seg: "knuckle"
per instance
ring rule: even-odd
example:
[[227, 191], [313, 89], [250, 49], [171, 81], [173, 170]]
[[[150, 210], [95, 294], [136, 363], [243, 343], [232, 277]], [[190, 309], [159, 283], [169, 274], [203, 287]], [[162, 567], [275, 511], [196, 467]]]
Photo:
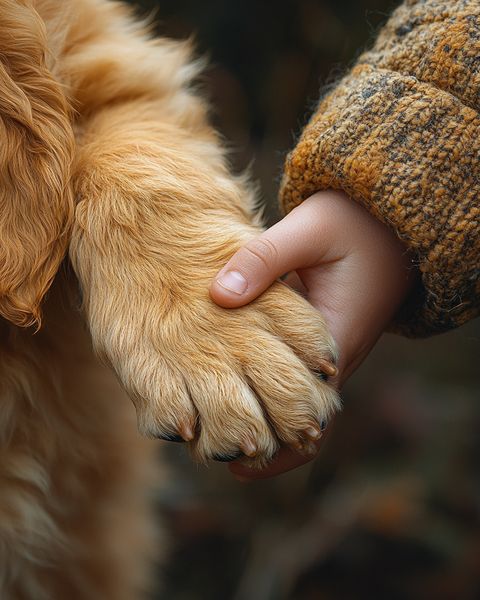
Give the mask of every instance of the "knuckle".
[[264, 267], [269, 270], [277, 264], [278, 258], [278, 251], [275, 245], [268, 239], [259, 238], [251, 241], [245, 246], [245, 250], [263, 264]]

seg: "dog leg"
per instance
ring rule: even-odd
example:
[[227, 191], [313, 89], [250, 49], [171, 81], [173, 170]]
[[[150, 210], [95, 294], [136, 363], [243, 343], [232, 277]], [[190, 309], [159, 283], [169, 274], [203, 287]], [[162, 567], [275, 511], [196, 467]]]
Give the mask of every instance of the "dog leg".
[[158, 459], [158, 445], [141, 438], [136, 430], [134, 409], [111, 371], [101, 365], [92, 353], [90, 340], [78, 311], [69, 307], [64, 291], [66, 282], [62, 279], [54, 285], [44, 309], [44, 327], [32, 338], [30, 333], [11, 329], [8, 336], [2, 336], [0, 356], [0, 455], [0, 599], [5, 600], [129, 600], [143, 598], [151, 583], [155, 559], [161, 559], [166, 546], [155, 525], [151, 502], [151, 489], [161, 482], [163, 469]]
[[252, 211], [253, 197], [247, 182], [230, 174], [218, 136], [208, 124], [206, 103], [192, 90], [190, 80], [195, 71], [184, 43], [149, 39], [118, 4], [88, 0], [77, 3], [76, 20], [68, 33], [69, 44], [62, 56], [60, 71], [81, 114], [77, 124], [79, 151], [74, 181], [77, 204], [70, 256], [82, 288], [85, 311], [96, 351], [113, 367], [136, 406], [140, 431], [152, 437], [186, 440], [197, 459], [231, 460], [243, 454], [251, 464], [260, 465], [272, 458], [281, 442], [309, 452], [322, 424], [338, 406], [337, 393], [314, 373], [335, 358], [334, 346], [320, 315], [303, 299], [279, 283], [251, 305], [235, 311], [222, 310], [209, 300], [207, 289], [211, 278], [240, 245], [258, 233]]

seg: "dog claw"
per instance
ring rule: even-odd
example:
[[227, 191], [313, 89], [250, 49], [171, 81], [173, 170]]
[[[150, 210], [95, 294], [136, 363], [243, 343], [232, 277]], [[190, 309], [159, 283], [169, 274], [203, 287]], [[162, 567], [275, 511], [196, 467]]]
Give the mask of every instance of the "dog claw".
[[294, 441], [293, 441], [289, 444], [291, 448], [293, 448], [296, 452], [303, 453], [304, 448], [304, 444], [298, 439]]
[[182, 439], [187, 442], [191, 441], [194, 437], [194, 433], [192, 428], [190, 424], [185, 423], [181, 423], [179, 427], [178, 428], [179, 433]]
[[295, 450], [299, 454], [306, 456], [312, 456], [317, 455], [318, 449], [314, 442], [318, 440], [311, 441], [311, 439], [302, 441], [298, 440], [294, 441], [289, 444], [291, 448]]
[[316, 427], [310, 426], [304, 430], [305, 435], [311, 440], [314, 441], [318, 441], [322, 436], [322, 432]]
[[250, 440], [246, 441], [240, 445], [240, 448], [245, 456], [252, 458], [257, 454], [258, 449], [256, 445]]
[[327, 360], [320, 360], [319, 363], [319, 369], [329, 377], [335, 377], [338, 373], [338, 368], [331, 362]]

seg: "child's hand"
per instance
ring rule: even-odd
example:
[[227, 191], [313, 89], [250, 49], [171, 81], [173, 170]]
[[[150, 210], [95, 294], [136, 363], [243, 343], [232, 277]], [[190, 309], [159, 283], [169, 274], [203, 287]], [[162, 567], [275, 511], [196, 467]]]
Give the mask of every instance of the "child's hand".
[[[405, 248], [392, 231], [341, 192], [327, 191], [314, 194], [274, 226], [239, 250], [219, 273], [210, 288], [210, 295], [217, 304], [229, 308], [242, 306], [256, 298], [279, 277], [289, 272], [294, 272], [287, 281], [302, 292], [306, 297], [323, 315], [337, 344], [339, 352], [339, 375], [331, 382], [339, 387], [363, 361], [404, 300], [413, 279], [413, 271]], [[274, 462], [262, 471], [249, 471], [239, 463], [232, 463], [230, 467], [233, 473], [251, 479], [264, 478], [284, 472], [312, 460], [284, 448]]]

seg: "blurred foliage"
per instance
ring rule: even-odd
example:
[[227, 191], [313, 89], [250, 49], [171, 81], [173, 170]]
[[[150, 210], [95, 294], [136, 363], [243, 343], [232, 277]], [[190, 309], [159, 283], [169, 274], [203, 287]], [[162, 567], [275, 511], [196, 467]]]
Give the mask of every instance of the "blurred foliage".
[[[224, 465], [193, 466], [181, 447], [165, 444], [164, 451], [171, 476], [158, 497], [159, 508], [171, 537], [171, 557], [163, 569], [160, 597], [176, 600], [475, 600], [480, 598], [480, 325], [477, 321], [451, 333], [427, 340], [412, 341], [385, 335], [358, 373], [353, 376], [343, 392], [344, 410], [330, 430], [324, 449], [314, 464], [268, 482], [243, 485], [232, 480]], [[225, 136], [236, 170], [250, 166], [269, 208], [270, 220], [275, 218], [276, 191], [283, 158], [314, 106], [322, 89], [336, 80], [374, 36], [396, 2], [385, 0], [248, 0], [200, 2], [196, 0], [136, 1], [141, 15], [153, 13], [159, 34], [180, 38], [194, 36], [198, 54], [210, 57], [202, 84], [212, 101], [214, 121]]]
[[242, 485], [231, 479], [223, 465], [200, 467], [193, 465], [180, 447], [164, 445], [171, 471], [168, 484], [158, 499], [171, 534], [173, 554], [165, 572], [166, 598], [185, 600], [478, 600], [480, 595], [480, 410], [478, 356], [480, 329], [478, 321], [441, 337], [415, 341], [385, 335], [357, 374], [353, 376], [343, 392], [344, 409], [331, 428], [321, 453], [313, 466], [307, 466], [270, 481]]
[[134, 2], [141, 15], [151, 16], [157, 24], [158, 35], [193, 39], [197, 55], [210, 59], [204, 82], [213, 107], [216, 125], [225, 134], [235, 168], [242, 169], [253, 163], [253, 176], [261, 181], [263, 194], [271, 216], [276, 218], [276, 192], [283, 157], [317, 102], [320, 89], [338, 79], [366, 43], [375, 37], [375, 33], [396, 3], [391, 0], [279, 0], [275, 2], [264, 0], [210, 0], [206, 3], [195, 0], [142, 0]]

